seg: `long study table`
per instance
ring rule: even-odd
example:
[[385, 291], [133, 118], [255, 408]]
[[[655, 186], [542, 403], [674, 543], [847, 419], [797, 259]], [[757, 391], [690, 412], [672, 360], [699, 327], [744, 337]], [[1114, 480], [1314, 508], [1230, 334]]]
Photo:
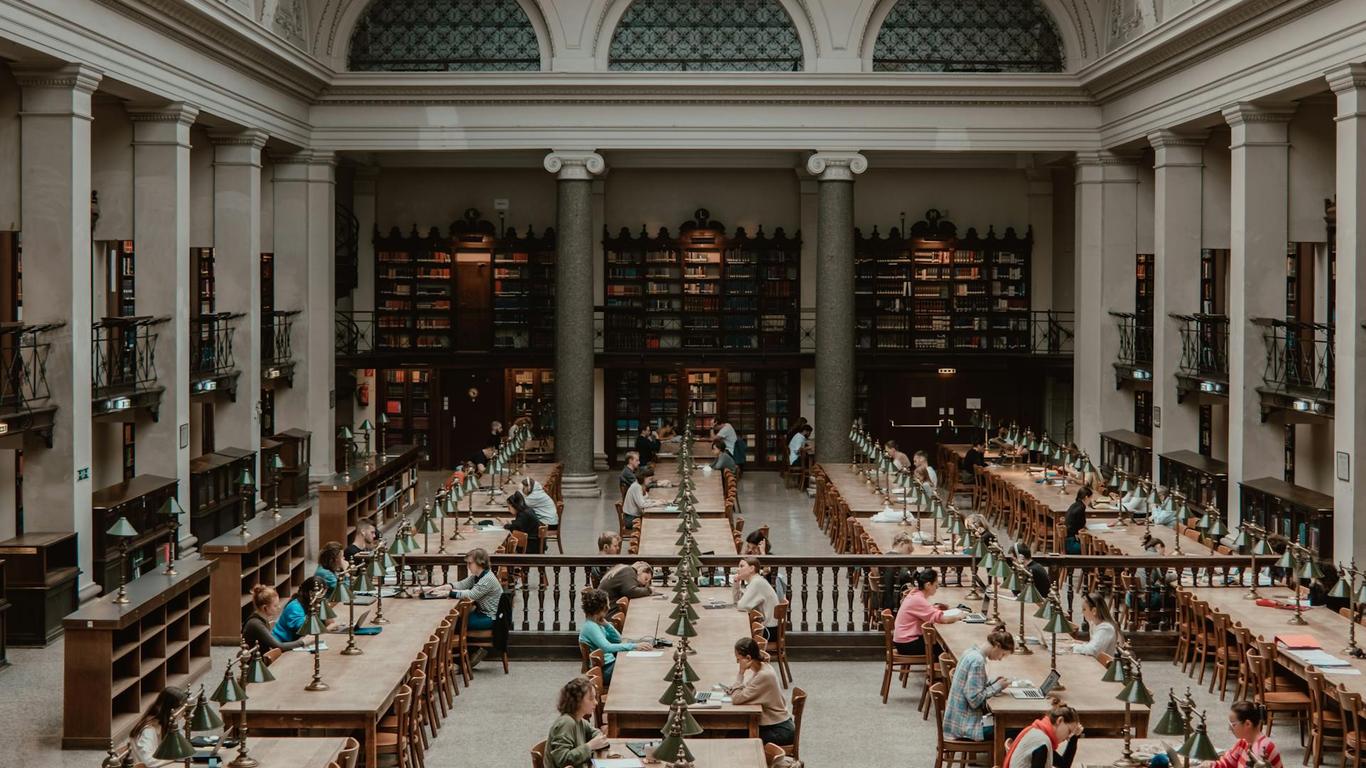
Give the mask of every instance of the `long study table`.
[[[310, 738], [282, 737], [255, 738], [249, 732], [247, 744], [250, 758], [255, 759], [259, 765], [269, 768], [275, 766], [288, 766], [292, 768], [326, 768], [335, 761], [347, 742], [343, 737]], [[235, 747], [221, 749], [219, 755], [225, 765], [236, 759], [237, 751]], [[248, 728], [253, 725], [249, 717]], [[238, 706], [234, 704], [224, 708]]]
[[[766, 768], [767, 764], [764, 753], [762, 741], [756, 738], [738, 739], [711, 739], [704, 737], [699, 738], [685, 738], [688, 748], [693, 754], [695, 768]], [[639, 743], [639, 739], [613, 739], [607, 752], [628, 758], [635, 757], [628, 747], [628, 743]], [[657, 741], [658, 737], [650, 740]]]
[[[248, 687], [247, 724], [253, 731], [290, 731], [305, 734], [327, 731], [361, 731], [361, 749], [366, 766], [376, 765], [376, 732], [379, 723], [389, 709], [416, 656], [456, 603], [444, 600], [393, 599], [384, 601], [384, 616], [391, 620], [378, 635], [356, 637], [356, 643], [364, 653], [349, 657], [340, 653], [347, 643], [345, 634], [325, 634], [322, 639], [328, 647], [321, 655], [321, 678], [330, 688], [322, 691], [305, 691], [313, 676], [313, 654], [296, 650], [284, 653], [269, 667], [275, 681]], [[240, 706], [223, 707], [222, 715], [226, 721], [237, 722]]]
[[[641, 528], [639, 554], [646, 556], [667, 556], [677, 554], [679, 547], [676, 543], [680, 534], [677, 530], [679, 517], [654, 516], [641, 519]], [[735, 553], [734, 535], [730, 523], [723, 518], [705, 517], [699, 519], [699, 529], [693, 533], [700, 553], [726, 555]]]
[[[707, 471], [702, 468], [709, 464], [709, 459], [705, 462], [700, 460], [695, 464], [692, 476], [694, 483], [694, 495], [697, 499], [696, 510], [700, 516], [707, 517], [726, 516], [723, 473], [718, 471]], [[676, 463], [656, 464], [654, 479], [657, 483], [668, 483], [667, 487], [660, 486], [650, 490], [650, 497], [669, 502], [665, 505], [644, 510], [646, 515], [676, 515], [676, 510], [671, 505], [681, 481], [681, 476]]]
[[[1101, 680], [1105, 670], [1096, 658], [1067, 652], [1060, 646], [1056, 664], [1064, 689], [1055, 694], [1078, 711], [1084, 725], [1097, 729], [1118, 730], [1125, 725], [1125, 706], [1116, 698], [1124, 686], [1119, 683], [1106, 683]], [[1004, 758], [1004, 744], [1007, 731], [1018, 731], [1036, 720], [1048, 705], [1046, 700], [1017, 699], [1004, 693], [990, 699], [989, 707], [995, 718], [995, 765]], [[1027, 679], [1036, 685], [1040, 685], [1050, 672], [1051, 658], [1047, 645], [1031, 644], [1032, 654], [1012, 654], [997, 662], [988, 662], [987, 670], [988, 680], [1002, 675], [1010, 680]], [[943, 644], [957, 657], [983, 642], [993, 625], [957, 622], [935, 626]], [[1019, 626], [1019, 603], [1009, 599], [1007, 592], [998, 609], [1007, 629], [1017, 635]], [[966, 589], [944, 587], [935, 594], [934, 601], [952, 606], [968, 603]], [[1042, 631], [1043, 621], [1034, 617], [1035, 605], [1025, 605], [1025, 635], [1035, 638], [1049, 638], [1048, 634]], [[1139, 736], [1146, 736], [1150, 707], [1135, 704], [1131, 709], [1131, 721]]]
[[[665, 676], [673, 666], [673, 648], [659, 648], [660, 656], [640, 656], [624, 653], [617, 654], [613, 677], [605, 708], [608, 719], [608, 735], [614, 737], [630, 734], [640, 734], [655, 737], [664, 724], [670, 708], [658, 701], [668, 686]], [[694, 607], [699, 616], [694, 625], [698, 634], [689, 641], [695, 653], [688, 660], [700, 678], [693, 685], [698, 692], [712, 690], [715, 684], [733, 685], [737, 669], [733, 649], [736, 640], [751, 635], [748, 614], [732, 607], [706, 608], [708, 601], [729, 604], [734, 601], [730, 588], [712, 587], [698, 590], [701, 602]], [[654, 634], [658, 625], [661, 637], [674, 607], [671, 601], [672, 591], [666, 587], [660, 596], [631, 599], [622, 633], [623, 637], [636, 638]], [[746, 731], [751, 738], [757, 737], [761, 708], [757, 705], [724, 704], [706, 708], [690, 706], [691, 715], [708, 731]], [[680, 639], [670, 637], [676, 646]]]

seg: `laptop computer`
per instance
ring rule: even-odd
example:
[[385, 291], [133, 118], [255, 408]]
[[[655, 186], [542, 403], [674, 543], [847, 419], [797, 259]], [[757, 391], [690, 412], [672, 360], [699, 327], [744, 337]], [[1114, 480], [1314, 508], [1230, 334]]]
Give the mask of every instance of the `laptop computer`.
[[965, 615], [964, 619], [965, 623], [974, 624], [982, 624], [987, 622], [988, 618], [985, 613], [974, 611], [966, 605], [960, 604], [956, 607], [963, 611]]
[[[358, 629], [364, 626], [369, 616], [369, 610], [367, 609], [359, 614], [356, 619], [354, 626]], [[344, 622], [339, 622], [334, 629], [328, 631], [332, 633], [346, 634], [351, 626]]]
[[1059, 681], [1060, 677], [1059, 673], [1055, 671], [1051, 671], [1042, 685], [1037, 688], [1011, 688], [1006, 690], [1013, 698], [1020, 699], [1043, 700], [1055, 688]]

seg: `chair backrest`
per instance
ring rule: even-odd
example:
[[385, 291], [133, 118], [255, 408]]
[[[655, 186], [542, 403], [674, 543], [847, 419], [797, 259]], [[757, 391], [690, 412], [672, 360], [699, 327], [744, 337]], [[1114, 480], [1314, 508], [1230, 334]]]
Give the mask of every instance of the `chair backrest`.
[[793, 752], [797, 752], [799, 747], [802, 725], [802, 719], [807, 696], [806, 692], [801, 687], [794, 687], [791, 702], [791, 706], [794, 723]]
[[763, 745], [765, 760], [766, 764], [770, 765], [778, 758], [786, 754], [782, 747], [769, 743]]
[[1310, 702], [1311, 720], [1321, 722], [1326, 708], [1327, 700], [1324, 673], [1315, 670], [1307, 671], [1308, 686]]
[[280, 648], [272, 648], [265, 652], [263, 657], [266, 664], [268, 666], [276, 660], [284, 651]]
[[581, 673], [587, 672], [590, 665], [590, 657], [592, 650], [588, 645], [581, 641], [578, 644], [581, 656]]
[[1267, 655], [1268, 646], [1258, 643], [1247, 650], [1245, 657], [1247, 661], [1249, 685], [1254, 700], [1264, 703], [1266, 693], [1268, 689], [1270, 673], [1270, 660]]
[[924, 662], [930, 675], [934, 676], [935, 664], [934, 649], [937, 642], [937, 634], [932, 624], [927, 624], [922, 628], [924, 629], [923, 638], [925, 651], [924, 654]]
[[526, 533], [521, 531], [513, 531], [509, 533], [509, 539], [512, 543], [511, 550], [511, 554], [526, 554], [528, 542], [528, 537]]
[[1362, 698], [1360, 694], [1348, 691], [1344, 688], [1336, 687], [1336, 691], [1343, 722], [1344, 733], [1361, 735], [1366, 727], [1366, 717], [1362, 712]]
[[549, 531], [549, 527], [545, 524], [538, 525], [538, 551], [534, 554], [545, 554], [546, 550], [546, 542]]
[[531, 768], [544, 768], [544, 756], [546, 745], [546, 741], [542, 740], [530, 749], [531, 761]]
[[595, 649], [590, 652], [589, 657], [589, 664], [591, 668], [602, 668], [605, 664], [605, 653], [600, 649]]
[[943, 724], [943, 715], [946, 704], [946, 686], [941, 682], [930, 686], [929, 691], [936, 719], [936, 732], [939, 746], [942, 749], [944, 743]]
[[342, 768], [355, 768], [358, 758], [360, 745], [357, 739], [353, 737], [347, 737], [344, 745], [338, 756], [338, 765]]

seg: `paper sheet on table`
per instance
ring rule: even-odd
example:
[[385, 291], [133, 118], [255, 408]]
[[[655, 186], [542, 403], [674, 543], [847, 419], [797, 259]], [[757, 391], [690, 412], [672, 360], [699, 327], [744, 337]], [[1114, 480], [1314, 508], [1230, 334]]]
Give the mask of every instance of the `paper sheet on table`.
[[1321, 650], [1305, 649], [1292, 649], [1280, 648], [1279, 652], [1292, 656], [1307, 665], [1311, 665], [1320, 668], [1341, 668], [1350, 667], [1350, 663], [1346, 660], [1337, 657]]
[[1361, 670], [1353, 667], [1329, 667], [1327, 668], [1318, 668], [1319, 671], [1327, 675], [1362, 675]]
[[1106, 523], [1090, 523], [1085, 527], [1089, 530], [1102, 531], [1106, 531], [1110, 530], [1110, 526]]
[[626, 653], [625, 655], [630, 657], [647, 658], [654, 658], [663, 656], [663, 651], [634, 651], [634, 650]]
[[[398, 588], [385, 586], [382, 591], [382, 596], [385, 598], [393, 597], [398, 594]], [[354, 593], [363, 596], [375, 596], [375, 590], [367, 590], [365, 591], [358, 591]]]
[[592, 759], [591, 764], [594, 768], [644, 768], [644, 763], [638, 758], [630, 757], [632, 758], [610, 758], [600, 759], [596, 758]]
[[[305, 652], [309, 653], [313, 652], [313, 644], [312, 644], [290, 650], [298, 652]], [[320, 642], [316, 645], [322, 651], [328, 650], [328, 645], [324, 642]]]

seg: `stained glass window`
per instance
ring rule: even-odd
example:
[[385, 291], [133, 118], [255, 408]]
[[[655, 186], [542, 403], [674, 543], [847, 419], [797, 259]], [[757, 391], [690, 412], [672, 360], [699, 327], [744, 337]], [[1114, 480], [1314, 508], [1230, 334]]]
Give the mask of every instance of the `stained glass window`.
[[1063, 70], [1063, 56], [1059, 33], [1053, 19], [1037, 0], [899, 0], [883, 22], [875, 43], [873, 65], [874, 71], [925, 72], [1057, 72]]
[[347, 68], [353, 71], [532, 71], [540, 69], [540, 52], [534, 26], [516, 0], [376, 0], [360, 20], [352, 35]]
[[613, 70], [640, 71], [801, 71], [803, 58], [801, 41], [791, 19], [778, 0], [636, 0], [628, 8], [617, 25], [609, 50], [609, 68]]

